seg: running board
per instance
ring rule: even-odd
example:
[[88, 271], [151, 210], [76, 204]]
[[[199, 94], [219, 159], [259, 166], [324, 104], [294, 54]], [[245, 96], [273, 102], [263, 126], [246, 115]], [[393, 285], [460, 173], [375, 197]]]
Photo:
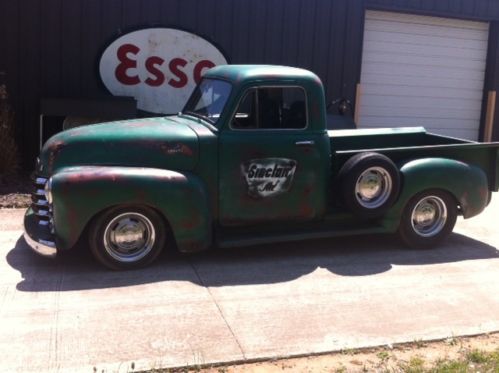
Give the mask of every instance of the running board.
[[279, 234], [261, 234], [257, 235], [239, 234], [237, 235], [226, 232], [216, 236], [225, 238], [216, 241], [216, 246], [222, 248], [231, 248], [247, 246], [253, 246], [265, 244], [271, 244], [283, 242], [292, 242], [309, 240], [358, 235], [361, 234], [371, 234], [390, 233], [385, 227], [378, 225], [375, 226], [365, 227], [354, 229], [323, 230], [291, 233]]

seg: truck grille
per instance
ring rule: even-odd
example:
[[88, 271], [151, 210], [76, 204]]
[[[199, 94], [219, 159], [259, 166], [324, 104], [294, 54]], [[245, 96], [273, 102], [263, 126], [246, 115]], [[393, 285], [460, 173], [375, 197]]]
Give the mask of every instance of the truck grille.
[[52, 212], [48, 202], [46, 198], [44, 189], [46, 183], [48, 179], [34, 175], [33, 179], [34, 183], [34, 190], [31, 197], [32, 199], [32, 208], [38, 220], [38, 225], [51, 226], [52, 216]]

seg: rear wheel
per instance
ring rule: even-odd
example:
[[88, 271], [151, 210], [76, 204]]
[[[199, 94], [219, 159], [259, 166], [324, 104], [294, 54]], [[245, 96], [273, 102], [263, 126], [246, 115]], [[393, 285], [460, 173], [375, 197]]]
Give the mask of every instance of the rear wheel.
[[403, 241], [409, 246], [415, 248], [430, 248], [435, 246], [439, 243], [451, 233], [455, 225], [457, 217], [457, 204], [453, 196], [444, 191], [438, 190], [429, 190], [418, 194], [412, 198], [406, 206], [403, 213], [399, 229], [399, 234]]
[[139, 206], [123, 207], [108, 209], [94, 219], [90, 227], [89, 236], [89, 244], [94, 257], [102, 264], [111, 269], [130, 269], [142, 267], [153, 262], [164, 248], [166, 236], [164, 223], [160, 215], [150, 208]]

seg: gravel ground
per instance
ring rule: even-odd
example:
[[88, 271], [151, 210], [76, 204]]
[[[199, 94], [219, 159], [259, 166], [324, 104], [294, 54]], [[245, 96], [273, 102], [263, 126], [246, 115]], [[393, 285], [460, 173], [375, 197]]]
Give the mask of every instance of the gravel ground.
[[23, 174], [21, 175], [8, 177], [4, 176], [0, 176], [0, 208], [27, 208], [31, 202], [30, 194], [32, 189], [31, 181], [28, 174]]

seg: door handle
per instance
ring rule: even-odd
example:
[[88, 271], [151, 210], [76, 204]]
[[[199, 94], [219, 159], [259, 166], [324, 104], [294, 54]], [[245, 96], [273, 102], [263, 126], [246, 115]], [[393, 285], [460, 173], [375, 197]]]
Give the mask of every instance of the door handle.
[[308, 140], [310, 141], [298, 141], [294, 144], [297, 146], [311, 146], [315, 145], [315, 142], [312, 140]]

